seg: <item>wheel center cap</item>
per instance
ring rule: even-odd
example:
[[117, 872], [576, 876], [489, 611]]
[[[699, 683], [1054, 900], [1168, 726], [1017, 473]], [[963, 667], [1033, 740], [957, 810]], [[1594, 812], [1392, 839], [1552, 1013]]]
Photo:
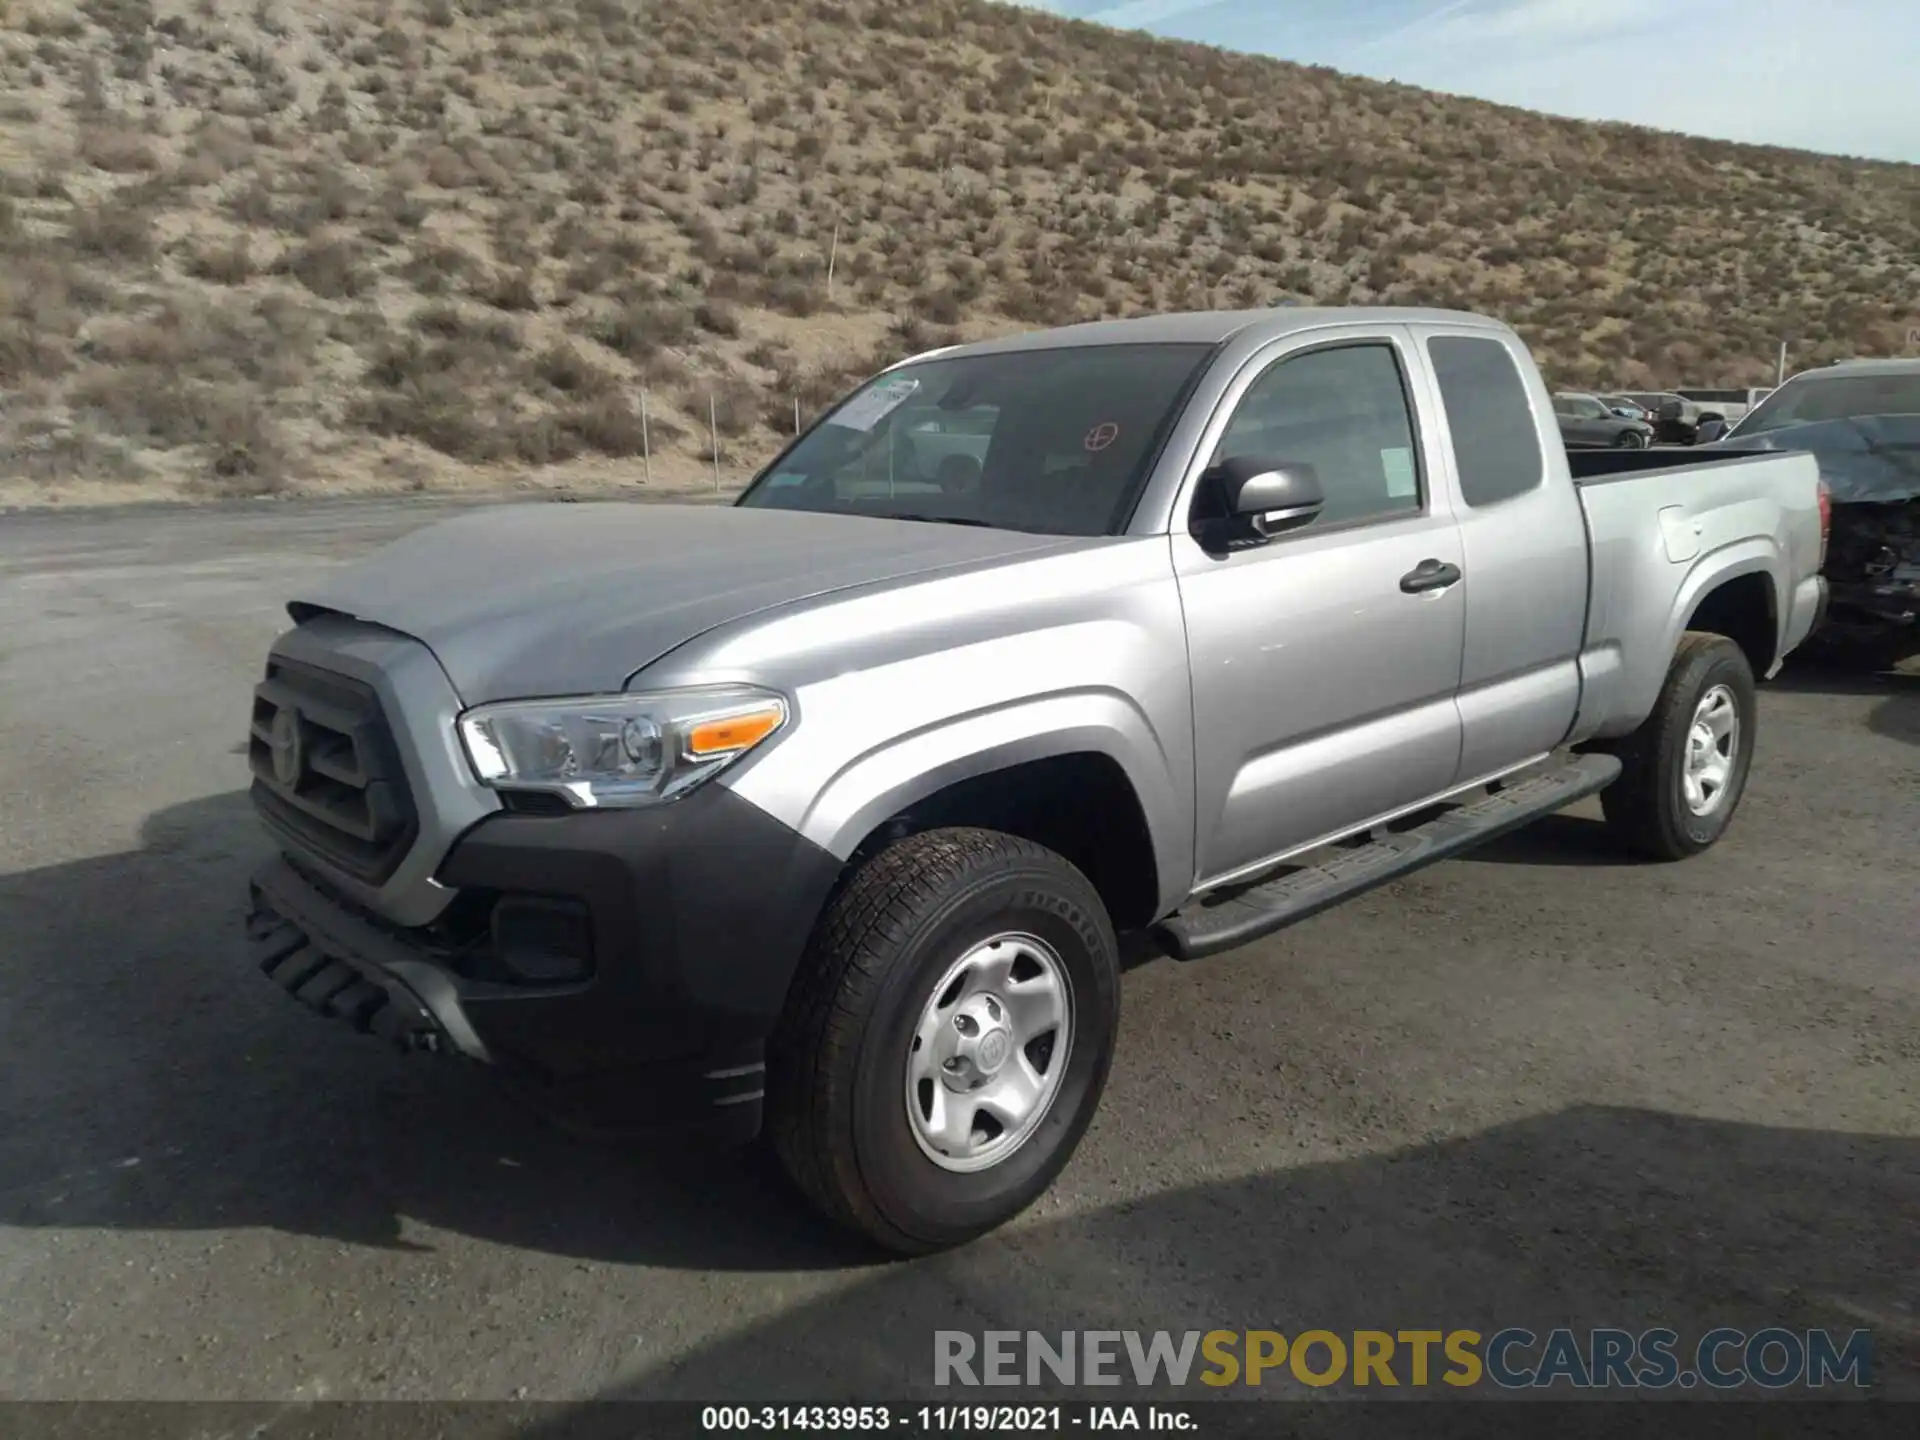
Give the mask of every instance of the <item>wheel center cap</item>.
[[1006, 1030], [999, 1028], [987, 1030], [980, 1038], [976, 1052], [976, 1062], [981, 1072], [990, 1074], [996, 1072], [1007, 1059], [1010, 1049], [1010, 1038]]

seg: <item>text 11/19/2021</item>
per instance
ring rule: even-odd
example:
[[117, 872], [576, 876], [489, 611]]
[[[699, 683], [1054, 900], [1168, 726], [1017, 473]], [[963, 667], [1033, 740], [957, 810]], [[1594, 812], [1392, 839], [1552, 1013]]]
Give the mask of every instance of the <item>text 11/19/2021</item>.
[[1076, 1432], [1143, 1430], [1191, 1432], [1199, 1428], [1190, 1411], [1181, 1408], [1143, 1405], [866, 1405], [784, 1405], [702, 1407], [701, 1431], [711, 1433], [877, 1432], [896, 1431], [911, 1435], [958, 1433], [1059, 1435]]

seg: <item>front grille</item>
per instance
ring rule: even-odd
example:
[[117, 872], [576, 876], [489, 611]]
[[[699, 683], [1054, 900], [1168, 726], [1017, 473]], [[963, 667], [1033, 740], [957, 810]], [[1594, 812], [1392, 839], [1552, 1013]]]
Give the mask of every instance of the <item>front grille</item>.
[[263, 818], [284, 838], [364, 882], [378, 884], [394, 871], [417, 833], [417, 816], [405, 775], [376, 693], [362, 681], [275, 657], [254, 694], [248, 753], [253, 778], [252, 797]]

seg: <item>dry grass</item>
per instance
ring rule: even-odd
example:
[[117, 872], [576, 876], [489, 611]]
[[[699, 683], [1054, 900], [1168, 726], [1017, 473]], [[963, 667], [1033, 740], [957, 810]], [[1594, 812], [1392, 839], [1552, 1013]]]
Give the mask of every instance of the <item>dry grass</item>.
[[710, 414], [727, 478], [737, 480], [811, 414], [878, 362], [949, 337], [1149, 310], [1301, 300], [1448, 304], [1487, 310], [1518, 325], [1562, 384], [1764, 383], [1780, 333], [1801, 336], [1796, 363], [1897, 348], [1920, 306], [1920, 171], [1563, 121], [963, 0], [735, 0], [642, 7], [637, 0], [343, 0], [14, 0], [0, 44], [0, 497], [11, 500], [405, 486], [634, 483], [644, 405], [657, 485], [710, 484]]

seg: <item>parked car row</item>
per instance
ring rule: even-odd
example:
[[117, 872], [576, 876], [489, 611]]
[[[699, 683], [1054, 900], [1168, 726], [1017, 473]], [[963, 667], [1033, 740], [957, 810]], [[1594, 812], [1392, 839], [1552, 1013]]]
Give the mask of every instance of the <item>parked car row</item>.
[[1606, 448], [1637, 449], [1652, 445], [1691, 445], [1709, 443], [1723, 437], [1731, 426], [1725, 413], [1707, 408], [1674, 392], [1613, 392], [1603, 393], [1562, 391], [1554, 393], [1554, 405], [1563, 441], [1569, 448]]
[[1553, 405], [1562, 441], [1570, 449], [1601, 448], [1644, 449], [1654, 441], [1656, 427], [1638, 406], [1631, 410], [1610, 406], [1603, 397], [1581, 392], [1553, 392]]

